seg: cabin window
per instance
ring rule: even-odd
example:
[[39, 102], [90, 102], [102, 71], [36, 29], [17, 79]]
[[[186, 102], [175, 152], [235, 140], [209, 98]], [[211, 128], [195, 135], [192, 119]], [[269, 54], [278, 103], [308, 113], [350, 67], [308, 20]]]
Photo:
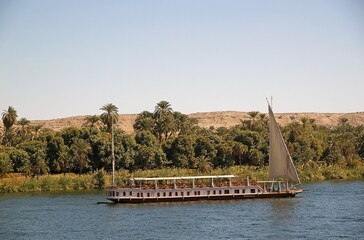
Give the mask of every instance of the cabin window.
[[198, 191], [198, 195], [200, 195], [200, 191]]
[[111, 192], [113, 193], [113, 196], [115, 196], [115, 191]]
[[255, 189], [251, 189], [251, 193], [255, 193]]
[[175, 196], [178, 196], [178, 192], [175, 192]]
[[207, 194], [210, 195], [210, 190], [209, 191], [208, 189]]
[[[190, 192], [188, 190], [187, 195], [188, 196], [190, 196]], [[183, 196], [183, 191], [182, 194]]]
[[169, 196], [172, 196], [172, 192], [169, 192]]
[[119, 192], [116, 192], [116, 196], [119, 196]]
[[143, 197], [143, 193], [141, 193], [141, 197]]
[[225, 194], [229, 194], [229, 190], [225, 190], [224, 192]]
[[239, 189], [236, 189], [235, 192], [235, 194], [239, 194]]
[[213, 194], [216, 195], [216, 190], [213, 190]]
[[147, 197], [150, 197], [150, 193], [147, 193]]
[[[181, 196], [184, 196], [184, 192], [181, 192]], [[187, 192], [187, 195], [189, 195], [189, 192]]]
[[158, 197], [160, 197], [160, 193], [158, 191], [157, 196]]
[[194, 191], [194, 195], [197, 195], [197, 191]]
[[163, 192], [163, 196], [165, 197], [166, 196], [166, 192]]
[[123, 192], [123, 196], [126, 196], [126, 192]]
[[222, 194], [222, 190], [219, 190], [219, 194]]
[[242, 193], [245, 193], [245, 189], [244, 190], [243, 188]]
[[139, 195], [141, 194], [137, 193], [137, 197], [141, 196]]

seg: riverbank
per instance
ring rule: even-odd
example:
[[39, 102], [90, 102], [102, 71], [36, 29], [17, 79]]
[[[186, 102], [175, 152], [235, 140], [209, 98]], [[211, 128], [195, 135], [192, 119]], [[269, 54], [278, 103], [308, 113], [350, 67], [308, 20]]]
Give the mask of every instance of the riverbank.
[[[102, 170], [92, 173], [79, 175], [71, 173], [51, 175], [47, 175], [36, 177], [26, 177], [19, 174], [10, 174], [0, 179], [0, 192], [29, 192], [52, 191], [86, 190], [95, 189], [103, 189], [107, 186], [111, 186], [111, 175]], [[236, 166], [226, 169], [215, 169], [206, 173], [202, 173], [194, 169], [173, 169], [141, 170], [131, 173], [125, 170], [116, 171], [115, 178], [116, 184], [120, 186], [124, 185], [127, 179], [134, 177], [160, 177], [183, 176], [210, 175], [226, 175], [230, 174], [242, 176], [249, 176], [253, 179], [268, 179], [268, 167], [258, 168], [251, 166]], [[342, 168], [338, 166], [302, 166], [297, 168], [301, 181], [305, 183], [314, 181], [340, 179], [347, 180], [364, 180], [364, 165], [361, 165], [354, 169]]]

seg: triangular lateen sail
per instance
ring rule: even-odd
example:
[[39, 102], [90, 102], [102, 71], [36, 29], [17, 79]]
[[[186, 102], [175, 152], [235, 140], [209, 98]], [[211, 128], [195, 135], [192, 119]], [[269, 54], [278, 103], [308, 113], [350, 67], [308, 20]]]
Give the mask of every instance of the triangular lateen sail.
[[269, 123], [270, 137], [269, 142], [270, 140], [269, 159], [269, 178], [273, 179], [276, 178], [283, 177], [288, 178], [301, 184], [300, 180], [298, 176], [297, 172], [285, 143], [278, 125], [276, 121], [270, 105], [268, 103], [269, 113]]

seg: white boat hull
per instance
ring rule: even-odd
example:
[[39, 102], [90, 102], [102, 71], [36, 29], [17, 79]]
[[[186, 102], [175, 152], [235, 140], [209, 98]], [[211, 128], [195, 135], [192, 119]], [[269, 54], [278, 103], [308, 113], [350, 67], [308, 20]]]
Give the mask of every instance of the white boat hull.
[[258, 186], [233, 186], [231, 187], [216, 187], [194, 188], [168, 189], [151, 189], [129, 188], [110, 188], [106, 191], [107, 199], [112, 201], [115, 203], [137, 203], [160, 202], [182, 202], [187, 201], [210, 200], [225, 200], [236, 199], [259, 198], [276, 198], [295, 197], [296, 194], [302, 192], [299, 190], [269, 191]]

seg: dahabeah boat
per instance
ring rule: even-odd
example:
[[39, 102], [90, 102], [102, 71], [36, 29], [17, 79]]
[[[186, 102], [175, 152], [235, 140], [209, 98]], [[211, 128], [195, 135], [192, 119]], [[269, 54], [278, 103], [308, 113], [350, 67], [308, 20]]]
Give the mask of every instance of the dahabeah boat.
[[169, 177], [147, 178], [131, 178], [127, 186], [120, 187], [116, 186], [109, 187], [106, 192], [107, 198], [115, 203], [136, 203], [159, 202], [186, 201], [209, 200], [243, 199], [250, 198], [275, 198], [294, 197], [303, 191], [302, 189], [296, 189], [296, 186], [301, 184], [299, 177], [272, 111], [270, 104], [268, 102], [269, 116], [269, 123], [270, 137], [269, 142], [270, 146], [269, 151], [269, 179], [279, 179], [281, 180], [255, 181], [248, 177], [243, 178], [233, 175], [202, 176]]

